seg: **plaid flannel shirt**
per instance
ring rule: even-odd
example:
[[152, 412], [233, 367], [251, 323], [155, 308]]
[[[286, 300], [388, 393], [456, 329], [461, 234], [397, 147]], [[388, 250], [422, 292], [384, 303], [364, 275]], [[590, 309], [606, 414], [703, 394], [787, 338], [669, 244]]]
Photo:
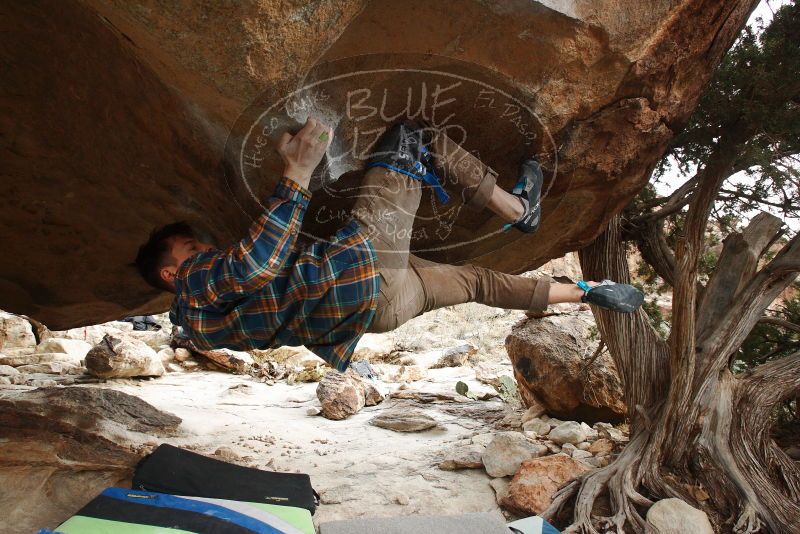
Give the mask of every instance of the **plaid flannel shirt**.
[[196, 254], [182, 263], [175, 278], [176, 294], [170, 313], [172, 323], [181, 326], [199, 349], [227, 348], [237, 350], [263, 349], [285, 345], [304, 345], [339, 371], [346, 371], [358, 339], [365, 333], [374, 316], [380, 284], [375, 264], [375, 250], [354, 218], [339, 229], [330, 241], [316, 241], [302, 246], [296, 241], [311, 193], [285, 176], [279, 181], [273, 194], [265, 203], [265, 211], [251, 227], [247, 237], [223, 251], [212, 251]]

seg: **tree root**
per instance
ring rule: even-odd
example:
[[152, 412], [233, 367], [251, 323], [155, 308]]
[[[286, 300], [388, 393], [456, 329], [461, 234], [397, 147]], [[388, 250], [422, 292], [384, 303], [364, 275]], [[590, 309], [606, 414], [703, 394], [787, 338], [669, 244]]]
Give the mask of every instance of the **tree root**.
[[733, 527], [733, 531], [737, 534], [755, 534], [761, 532], [763, 527], [765, 526], [754, 507], [748, 503], [744, 508], [741, 513], [738, 520]]
[[[626, 524], [630, 524], [636, 533], [645, 530], [645, 521], [636, 507], [648, 508], [654, 503], [636, 490], [639, 483], [637, 469], [649, 433], [640, 433], [628, 445], [613, 463], [605, 467], [586, 474], [572, 481], [557, 492], [550, 506], [540, 516], [552, 521], [562, 511], [563, 507], [575, 497], [573, 524], [563, 532], [567, 534], [600, 534], [598, 527], [605, 532], [614, 532], [624, 534]], [[604, 492], [608, 495], [614, 516], [593, 516], [594, 503]]]

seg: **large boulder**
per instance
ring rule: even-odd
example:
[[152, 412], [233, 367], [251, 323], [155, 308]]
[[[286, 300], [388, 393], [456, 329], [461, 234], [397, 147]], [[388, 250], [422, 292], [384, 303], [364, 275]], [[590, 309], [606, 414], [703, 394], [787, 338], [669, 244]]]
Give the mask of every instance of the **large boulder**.
[[[9, 2], [0, 19], [0, 46], [12, 61], [2, 73], [0, 151], [4, 177], [0, 182], [0, 243], [0, 308], [30, 316], [57, 330], [166, 309], [171, 296], [147, 287], [129, 264], [153, 227], [184, 218], [222, 246], [243, 235], [281, 174], [282, 161], [272, 149], [280, 133], [314, 111], [336, 127], [336, 138], [314, 183], [314, 196], [303, 227], [312, 236], [330, 237], [353, 201], [351, 185], [358, 184], [364, 146], [401, 113], [436, 120], [499, 173], [499, 185], [512, 186], [522, 157], [539, 153], [547, 172], [542, 224], [536, 235], [497, 231], [503, 222], [488, 211], [477, 213], [462, 209], [457, 188], [449, 205], [439, 205], [426, 189], [411, 247], [432, 261], [470, 262], [512, 273], [528, 270], [590, 242], [642, 187], [673, 134], [690, 115], [715, 66], [735, 38], [757, 0], [681, 0], [656, 2], [552, 0], [513, 2], [450, 0], [285, 2], [270, 0], [198, 4], [63, 0], [55, 11], [48, 3]], [[303, 81], [316, 84], [284, 100]]]
[[533, 319], [516, 324], [506, 339], [506, 349], [512, 361], [519, 391], [526, 404], [542, 403], [549, 414], [564, 419], [593, 423], [599, 421], [621, 422], [626, 412], [621, 382], [615, 366], [607, 351], [590, 362], [598, 342], [591, 339], [591, 333], [594, 323], [591, 312], [578, 312]]
[[129, 487], [134, 468], [140, 457], [137, 443], [130, 442], [138, 436], [143, 441], [152, 436], [166, 436], [173, 433], [182, 420], [172, 415], [160, 411], [140, 399], [120, 392], [98, 388], [71, 387], [67, 388], [47, 388], [30, 391], [20, 390], [0, 390], [0, 487], [0, 512], [4, 531], [12, 534], [34, 532], [44, 527], [53, 528], [86, 504], [87, 500], [109, 486]]

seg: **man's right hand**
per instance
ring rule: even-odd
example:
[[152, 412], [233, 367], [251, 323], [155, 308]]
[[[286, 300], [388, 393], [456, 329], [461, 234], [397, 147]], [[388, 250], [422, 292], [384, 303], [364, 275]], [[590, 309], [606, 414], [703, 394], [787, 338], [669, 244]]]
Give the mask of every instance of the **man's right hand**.
[[276, 148], [284, 161], [285, 165], [284, 175], [304, 187], [308, 188], [311, 176], [314, 170], [320, 162], [333, 138], [333, 133], [332, 129], [313, 117], [309, 117], [303, 128], [294, 136], [287, 132], [282, 135]]

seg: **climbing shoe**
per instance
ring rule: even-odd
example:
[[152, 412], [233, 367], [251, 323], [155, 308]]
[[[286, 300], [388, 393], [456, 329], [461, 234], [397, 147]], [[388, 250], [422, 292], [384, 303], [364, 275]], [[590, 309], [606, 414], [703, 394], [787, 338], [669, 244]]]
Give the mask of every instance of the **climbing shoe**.
[[521, 166], [520, 178], [513, 188], [511, 194], [520, 199], [523, 207], [523, 214], [517, 221], [503, 225], [503, 232], [512, 227], [514, 227], [526, 233], [532, 233], [536, 232], [540, 223], [541, 209], [541, 191], [543, 183], [543, 175], [539, 164], [535, 159], [530, 159], [523, 162]]
[[595, 286], [590, 286], [584, 281], [580, 281], [576, 284], [585, 292], [581, 299], [582, 302], [593, 304], [606, 309], [623, 313], [633, 313], [643, 304], [644, 294], [639, 289], [627, 284], [619, 284], [609, 280], [605, 280]]
[[439, 201], [443, 203], [449, 202], [449, 198], [434, 170], [434, 159], [428, 148], [430, 142], [431, 132], [421, 124], [413, 121], [402, 121], [392, 126], [379, 140], [368, 161], [366, 167], [383, 167], [403, 174], [432, 186]]

